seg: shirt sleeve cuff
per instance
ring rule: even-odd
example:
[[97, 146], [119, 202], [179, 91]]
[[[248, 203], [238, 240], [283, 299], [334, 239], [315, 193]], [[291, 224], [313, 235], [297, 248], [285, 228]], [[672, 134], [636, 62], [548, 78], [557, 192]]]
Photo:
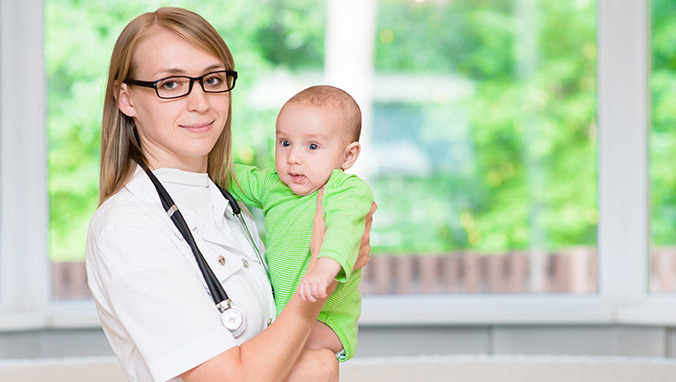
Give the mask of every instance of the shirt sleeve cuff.
[[325, 250], [321, 250], [317, 257], [319, 258], [324, 257], [329, 258], [334, 260], [340, 264], [341, 268], [336, 277], [335, 280], [339, 282], [346, 282], [350, 276], [352, 272], [352, 265], [350, 265], [346, 258], [339, 253], [334, 252], [336, 251]]

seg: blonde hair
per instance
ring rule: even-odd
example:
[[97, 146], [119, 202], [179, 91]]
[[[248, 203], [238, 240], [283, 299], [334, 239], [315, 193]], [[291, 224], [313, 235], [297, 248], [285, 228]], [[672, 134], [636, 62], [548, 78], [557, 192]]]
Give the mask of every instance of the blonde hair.
[[[136, 65], [132, 58], [140, 42], [151, 34], [154, 28], [159, 27], [172, 31], [198, 48], [216, 57], [223, 62], [226, 70], [234, 70], [234, 62], [231, 52], [217, 31], [200, 15], [182, 8], [162, 7], [156, 11], [143, 14], [132, 20], [123, 30], [117, 40], [112, 53], [103, 110], [99, 191], [99, 205], [122, 188], [126, 184], [136, 168], [136, 164], [145, 159], [134, 121], [119, 110], [117, 101], [121, 82], [134, 76]], [[231, 115], [232, 107], [230, 101], [228, 115], [223, 131], [208, 156], [207, 172], [215, 183], [226, 187], [229, 181], [228, 174], [232, 173], [231, 144]]]
[[318, 107], [322, 107], [327, 106], [332, 107], [342, 113], [346, 122], [346, 128], [350, 137], [353, 142], [358, 142], [360, 137], [362, 121], [361, 111], [355, 100], [345, 91], [336, 87], [325, 85], [320, 85], [307, 88], [301, 91], [289, 99], [285, 104], [305, 104]]

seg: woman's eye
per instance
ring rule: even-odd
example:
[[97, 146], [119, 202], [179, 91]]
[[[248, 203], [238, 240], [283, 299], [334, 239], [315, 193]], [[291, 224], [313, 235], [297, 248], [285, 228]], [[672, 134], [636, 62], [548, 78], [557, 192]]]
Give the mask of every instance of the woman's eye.
[[179, 82], [178, 82], [174, 80], [167, 80], [165, 81], [164, 81], [159, 84], [161, 88], [168, 90], [172, 90], [175, 89], [180, 86]]
[[315, 150], [319, 149], [319, 146], [317, 145], [318, 144], [312, 143], [308, 145], [308, 148], [311, 150]]
[[215, 76], [206, 78], [203, 80], [204, 84], [205, 84], [211, 87], [216, 87], [221, 83], [221, 79], [219, 77]]
[[189, 84], [189, 80], [182, 77], [170, 77], [172, 78], [167, 78], [163, 80], [158, 83], [158, 90], [170, 91], [173, 93], [177, 92], [181, 92], [188, 88]]

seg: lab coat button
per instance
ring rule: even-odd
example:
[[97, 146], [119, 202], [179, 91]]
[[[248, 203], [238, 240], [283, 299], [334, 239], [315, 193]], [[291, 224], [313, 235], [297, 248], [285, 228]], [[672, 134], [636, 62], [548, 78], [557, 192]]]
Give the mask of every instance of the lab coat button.
[[246, 268], [250, 267], [249, 266], [249, 264], [248, 260], [244, 259], [242, 259], [243, 266]]
[[225, 260], [224, 256], [219, 256], [218, 259], [218, 263], [222, 266], [224, 266], [226, 263], [226, 258]]

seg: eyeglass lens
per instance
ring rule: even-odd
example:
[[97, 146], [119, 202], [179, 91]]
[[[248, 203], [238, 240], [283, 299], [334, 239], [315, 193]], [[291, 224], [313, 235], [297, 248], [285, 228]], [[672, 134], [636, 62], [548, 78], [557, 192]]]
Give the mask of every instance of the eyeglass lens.
[[[174, 76], [158, 81], [156, 87], [158, 95], [164, 98], [176, 98], [186, 95], [190, 92], [193, 79], [189, 77], [179, 76]], [[205, 92], [210, 92], [214, 93], [225, 92], [231, 89], [234, 85], [234, 77], [224, 72], [215, 72], [206, 74], [201, 80], [195, 79], [195, 81], [199, 82]]]

